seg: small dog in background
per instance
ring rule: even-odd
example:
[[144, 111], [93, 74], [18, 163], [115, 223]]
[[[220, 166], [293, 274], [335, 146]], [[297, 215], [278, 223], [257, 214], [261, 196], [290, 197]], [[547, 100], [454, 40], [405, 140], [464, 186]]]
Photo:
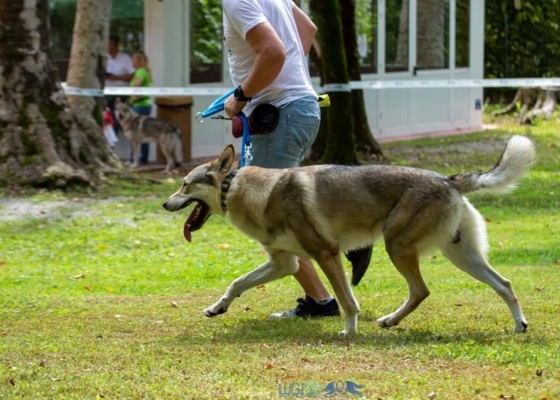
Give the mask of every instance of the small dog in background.
[[158, 145], [165, 157], [167, 162], [165, 173], [169, 173], [173, 168], [178, 166], [179, 162], [176, 158], [176, 151], [181, 148], [181, 133], [178, 127], [174, 124], [166, 120], [138, 114], [125, 102], [121, 102], [117, 97], [115, 105], [115, 114], [118, 121], [122, 128], [125, 135], [131, 142], [133, 155], [133, 162], [132, 167], [134, 168], [139, 165], [140, 147], [141, 143], [154, 142]]

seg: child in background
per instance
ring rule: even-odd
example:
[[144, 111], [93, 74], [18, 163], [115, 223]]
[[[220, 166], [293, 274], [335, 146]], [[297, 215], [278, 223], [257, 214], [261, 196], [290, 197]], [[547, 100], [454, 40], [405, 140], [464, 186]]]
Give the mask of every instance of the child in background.
[[111, 148], [113, 149], [115, 145], [118, 140], [113, 126], [114, 122], [111, 113], [110, 108], [106, 107], [103, 113], [103, 132]]

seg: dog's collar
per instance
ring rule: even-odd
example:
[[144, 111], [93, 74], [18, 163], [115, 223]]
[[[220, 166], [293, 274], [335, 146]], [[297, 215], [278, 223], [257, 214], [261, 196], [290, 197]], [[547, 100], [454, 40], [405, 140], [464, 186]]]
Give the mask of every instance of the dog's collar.
[[221, 187], [221, 205], [223, 212], [227, 212], [226, 196], [230, 186], [231, 182], [236, 175], [238, 171], [239, 170], [233, 170], [231, 173], [226, 176], [222, 182]]

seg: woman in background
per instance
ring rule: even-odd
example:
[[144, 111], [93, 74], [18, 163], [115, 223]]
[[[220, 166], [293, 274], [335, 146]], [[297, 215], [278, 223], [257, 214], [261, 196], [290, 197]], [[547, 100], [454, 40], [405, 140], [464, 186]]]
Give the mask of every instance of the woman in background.
[[[130, 86], [139, 87], [152, 87], [152, 75], [147, 56], [143, 51], [136, 51], [132, 57], [132, 62], [135, 72], [130, 82]], [[130, 97], [129, 103], [136, 113], [142, 115], [150, 115], [152, 108], [152, 100], [150, 96], [140, 95], [135, 95]], [[149, 143], [142, 143], [140, 151], [140, 163], [145, 165], [148, 161], [149, 151]]]

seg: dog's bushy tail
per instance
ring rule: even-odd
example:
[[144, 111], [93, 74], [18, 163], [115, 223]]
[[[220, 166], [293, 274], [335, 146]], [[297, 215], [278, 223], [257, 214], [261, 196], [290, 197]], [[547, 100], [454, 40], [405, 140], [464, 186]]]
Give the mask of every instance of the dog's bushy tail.
[[535, 160], [536, 154], [535, 147], [532, 141], [526, 137], [517, 135], [510, 138], [505, 149], [496, 165], [490, 171], [483, 173], [468, 173], [451, 176], [450, 178], [462, 193], [466, 193], [478, 191], [497, 192], [503, 192], [515, 189], [517, 183], [530, 169]]

